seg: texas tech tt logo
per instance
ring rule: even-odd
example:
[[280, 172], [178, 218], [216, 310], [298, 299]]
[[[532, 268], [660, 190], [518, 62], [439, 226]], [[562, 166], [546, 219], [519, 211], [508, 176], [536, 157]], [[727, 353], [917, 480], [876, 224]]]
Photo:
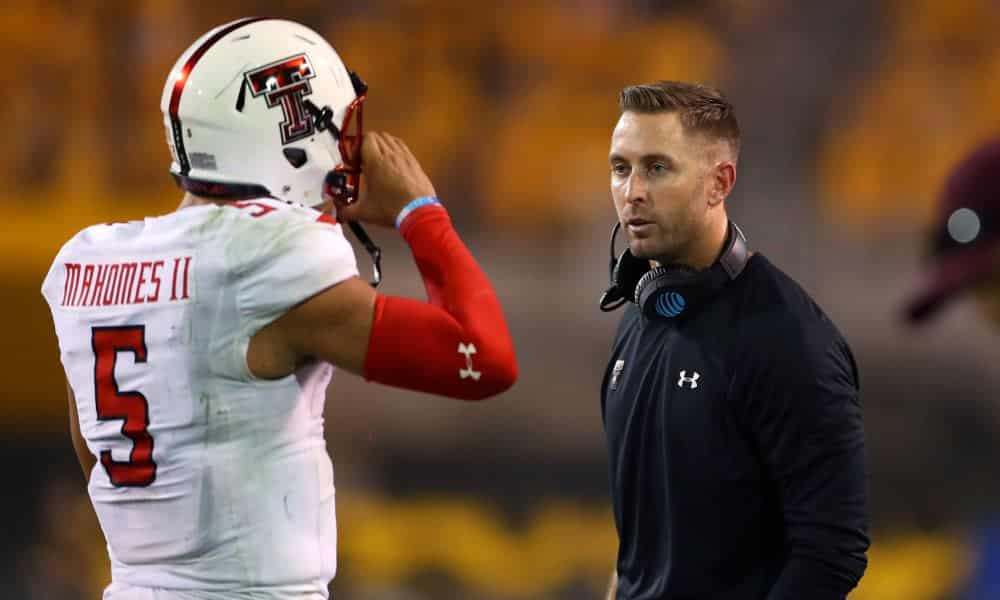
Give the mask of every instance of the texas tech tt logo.
[[303, 102], [304, 97], [312, 93], [310, 80], [316, 76], [306, 54], [300, 54], [245, 72], [245, 81], [254, 98], [264, 96], [269, 109], [280, 105], [285, 115], [280, 127], [283, 146], [314, 134], [314, 127], [312, 116], [306, 109]]

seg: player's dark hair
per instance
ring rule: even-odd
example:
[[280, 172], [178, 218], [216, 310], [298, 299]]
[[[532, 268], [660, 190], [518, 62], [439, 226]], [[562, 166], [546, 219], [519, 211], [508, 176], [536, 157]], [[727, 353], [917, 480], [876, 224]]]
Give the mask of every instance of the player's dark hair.
[[663, 80], [651, 83], [635, 85], [621, 89], [619, 102], [622, 112], [631, 111], [641, 113], [677, 112], [681, 123], [689, 131], [700, 132], [716, 138], [728, 141], [733, 149], [735, 157], [739, 153], [740, 141], [740, 130], [733, 106], [721, 91], [715, 88], [702, 84]]

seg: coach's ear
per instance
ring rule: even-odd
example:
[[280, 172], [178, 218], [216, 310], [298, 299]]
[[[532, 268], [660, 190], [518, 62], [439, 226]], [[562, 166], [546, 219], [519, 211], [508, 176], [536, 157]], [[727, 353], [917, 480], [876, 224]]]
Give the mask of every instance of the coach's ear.
[[728, 196], [734, 187], [736, 179], [736, 166], [731, 160], [722, 160], [717, 162], [711, 167], [706, 180], [706, 184], [708, 187], [708, 197], [709, 205], [714, 207], [722, 203]]

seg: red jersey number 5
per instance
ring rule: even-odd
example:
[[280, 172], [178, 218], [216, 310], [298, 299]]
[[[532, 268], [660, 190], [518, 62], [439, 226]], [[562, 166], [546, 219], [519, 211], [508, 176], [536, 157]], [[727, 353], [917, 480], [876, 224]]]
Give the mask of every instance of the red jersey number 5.
[[115, 376], [115, 367], [119, 353], [132, 352], [136, 363], [146, 363], [145, 326], [92, 327], [92, 345], [95, 356], [95, 396], [98, 421], [123, 420], [121, 433], [133, 442], [128, 461], [113, 460], [110, 449], [101, 450], [100, 461], [113, 485], [140, 487], [151, 485], [155, 479], [156, 466], [152, 456], [154, 442], [148, 430], [149, 422], [148, 402], [145, 396], [137, 391], [120, 391]]

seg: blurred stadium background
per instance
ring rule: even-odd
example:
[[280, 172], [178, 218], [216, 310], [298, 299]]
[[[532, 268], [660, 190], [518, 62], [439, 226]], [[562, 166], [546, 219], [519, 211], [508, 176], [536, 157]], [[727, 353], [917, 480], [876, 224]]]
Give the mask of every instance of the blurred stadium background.
[[[933, 199], [950, 164], [1000, 126], [1000, 4], [994, 0], [577, 0], [489, 3], [437, 0], [301, 0], [282, 3], [245, 0], [7, 0], [0, 9], [0, 48], [8, 60], [1, 72], [0, 213], [3, 400], [0, 404], [0, 457], [3, 473], [0, 598], [57, 599], [97, 598], [110, 577], [105, 550], [68, 437], [64, 385], [49, 315], [38, 290], [46, 268], [62, 242], [82, 226], [172, 210], [180, 196], [167, 174], [168, 156], [158, 102], [165, 74], [181, 51], [202, 32], [231, 19], [254, 14], [295, 18], [321, 31], [371, 86], [365, 126], [393, 131], [410, 142], [503, 299], [519, 352], [522, 379], [511, 392], [482, 404], [467, 404], [389, 390], [343, 374], [335, 378], [327, 407], [327, 434], [337, 471], [341, 562], [332, 594], [341, 599], [598, 599], [614, 561], [616, 539], [610, 513], [598, 388], [617, 316], [598, 313], [595, 302], [607, 279], [607, 236], [612, 222], [606, 156], [620, 86], [665, 77], [717, 83], [731, 95], [744, 129], [744, 149], [731, 212], [755, 245], [805, 285], [844, 330], [860, 362], [873, 476], [874, 542], [869, 569], [853, 600], [978, 598], [971, 582], [1000, 578], [986, 539], [1000, 510], [997, 452], [1000, 340], [964, 301], [927, 328], [911, 332], [900, 324], [898, 305], [917, 275]], [[405, 247], [388, 231], [374, 232], [386, 253], [386, 292], [423, 297], [420, 282]]]

